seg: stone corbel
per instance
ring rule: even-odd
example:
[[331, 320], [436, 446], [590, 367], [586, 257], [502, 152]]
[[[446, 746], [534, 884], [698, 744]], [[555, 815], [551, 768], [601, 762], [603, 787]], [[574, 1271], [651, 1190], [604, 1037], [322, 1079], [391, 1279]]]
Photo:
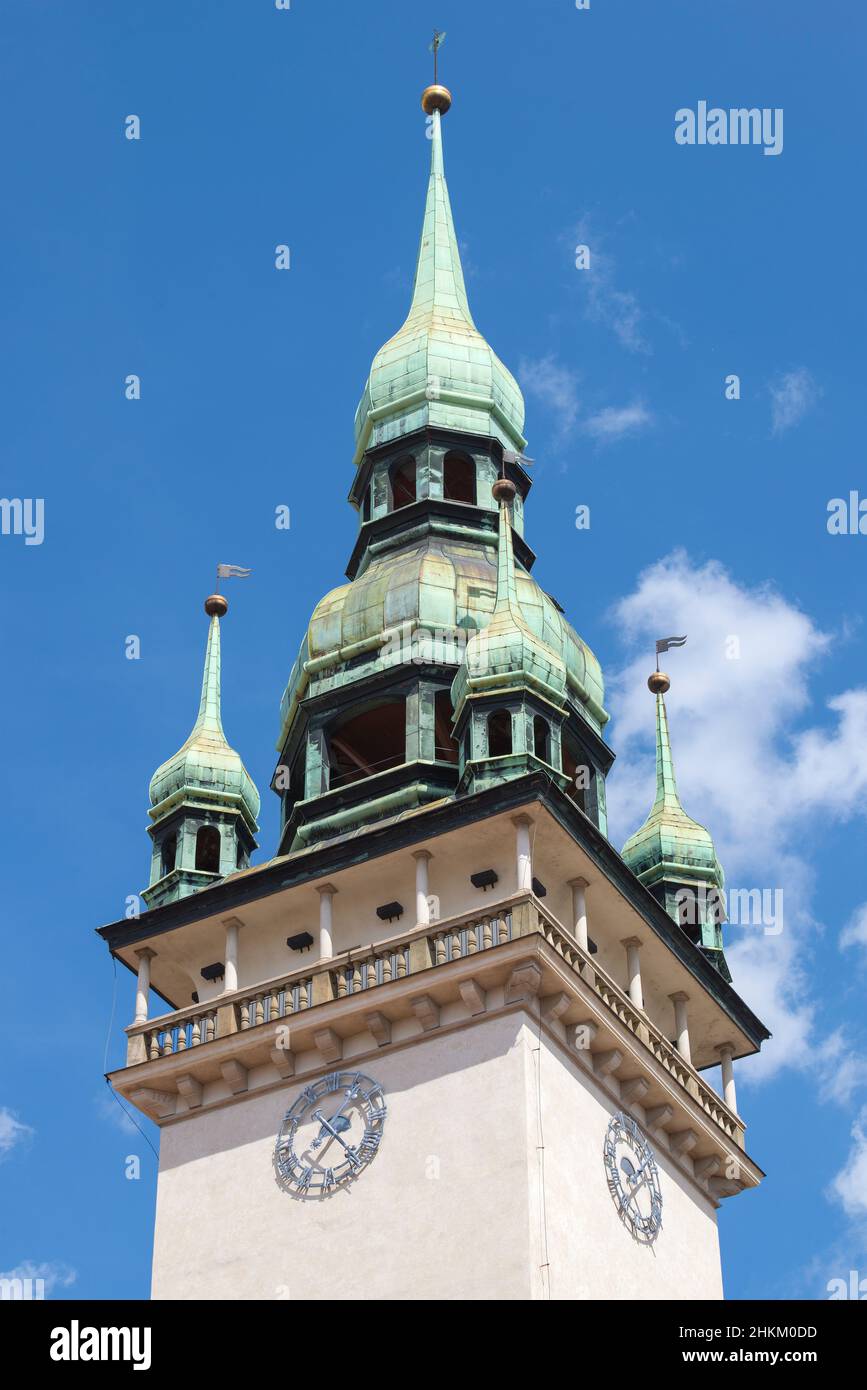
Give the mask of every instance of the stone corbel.
[[563, 992], [549, 996], [543, 999], [542, 1016], [545, 1021], [550, 1024], [561, 1017], [568, 1009], [572, 1001], [569, 995]]
[[647, 1111], [645, 1116], [647, 1128], [652, 1132], [664, 1132], [665, 1125], [673, 1118], [674, 1112], [673, 1107], [668, 1104], [662, 1104]]
[[314, 1043], [323, 1061], [329, 1065], [342, 1059], [343, 1044], [342, 1040], [332, 1027], [320, 1029], [314, 1032]]
[[506, 1004], [535, 998], [539, 994], [542, 983], [542, 972], [539, 966], [534, 962], [529, 962], [514, 968], [505, 987], [505, 1000]]
[[391, 1023], [381, 1011], [373, 1011], [365, 1015], [365, 1022], [378, 1046], [382, 1047], [387, 1045], [391, 1040]]
[[129, 1098], [131, 1102], [146, 1113], [162, 1118], [168, 1117], [174, 1114], [176, 1109], [176, 1098], [174, 1094], [161, 1092], [150, 1088], [140, 1088], [130, 1093]]
[[190, 1074], [185, 1074], [177, 1077], [177, 1085], [179, 1093], [186, 1101], [189, 1109], [199, 1108], [202, 1103], [203, 1085]]
[[486, 993], [474, 978], [463, 982], [459, 986], [459, 991], [463, 1002], [471, 1015], [476, 1016], [486, 1011]]
[[413, 1012], [424, 1031], [431, 1031], [439, 1026], [440, 1020], [440, 1008], [429, 995], [421, 995], [411, 999], [410, 1004]]
[[698, 1141], [698, 1136], [694, 1130], [688, 1128], [681, 1131], [674, 1132], [669, 1134], [669, 1142], [671, 1151], [679, 1156], [685, 1156], [693, 1149]]
[[621, 1082], [620, 1096], [622, 1101], [627, 1104], [635, 1102], [642, 1104], [650, 1089], [650, 1083], [646, 1078], [639, 1076]]
[[601, 1079], [606, 1080], [612, 1076], [622, 1064], [624, 1059], [622, 1053], [617, 1048], [593, 1054], [593, 1068], [595, 1075]]
[[282, 1079], [289, 1079], [295, 1075], [295, 1054], [288, 1048], [282, 1048], [276, 1045], [269, 1053], [270, 1059]]
[[220, 1065], [221, 1073], [233, 1094], [240, 1094], [246, 1091], [248, 1087], [248, 1070], [238, 1060], [225, 1060]]

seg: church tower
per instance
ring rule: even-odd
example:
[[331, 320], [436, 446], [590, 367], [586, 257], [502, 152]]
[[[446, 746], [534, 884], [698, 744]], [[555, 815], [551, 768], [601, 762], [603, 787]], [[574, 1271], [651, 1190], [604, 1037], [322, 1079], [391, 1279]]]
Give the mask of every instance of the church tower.
[[[282, 808], [275, 857], [250, 867], [259, 797], [219, 724], [219, 614], [213, 607], [200, 715], [187, 745], [154, 776], [151, 793], [155, 853], [146, 914], [99, 929], [114, 955], [138, 975], [136, 1015], [127, 1030], [127, 1064], [110, 1075], [114, 1087], [162, 1129], [152, 1284], [156, 1298], [421, 1299], [705, 1298], [722, 1296], [716, 1214], [721, 1202], [759, 1184], [736, 1099], [733, 1060], [757, 1052], [768, 1032], [735, 991], [724, 963], [719, 923], [690, 918], [678, 894], [723, 884], [710, 836], [682, 812], [674, 783], [661, 678], [657, 680], [658, 794], [650, 818], [619, 855], [607, 837], [605, 780], [612, 763], [600, 664], [537, 579], [524, 525], [529, 493], [523, 399], [514, 378], [477, 329], [469, 309], [444, 170], [442, 126], [451, 95], [438, 84], [423, 93], [431, 162], [410, 314], [375, 357], [357, 412], [352, 501], [359, 529], [343, 582], [316, 605], [282, 698], [273, 787]], [[197, 866], [195, 846], [204, 826], [221, 831], [219, 865]]]

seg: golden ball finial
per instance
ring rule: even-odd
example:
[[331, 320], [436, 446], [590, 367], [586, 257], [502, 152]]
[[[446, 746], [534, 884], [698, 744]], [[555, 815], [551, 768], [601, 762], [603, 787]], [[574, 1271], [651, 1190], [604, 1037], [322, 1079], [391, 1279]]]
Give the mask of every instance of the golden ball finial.
[[665, 694], [670, 688], [670, 679], [667, 674], [658, 670], [651, 674], [647, 682], [649, 690], [654, 694]]
[[205, 611], [210, 617], [224, 617], [228, 609], [228, 602], [224, 596], [218, 593], [214, 593], [207, 597], [204, 604]]
[[431, 115], [437, 109], [443, 116], [449, 109], [452, 102], [451, 91], [441, 84], [434, 84], [427, 87], [423, 92], [421, 100], [422, 107], [426, 114]]
[[516, 485], [510, 480], [506, 478], [498, 478], [492, 486], [492, 494], [494, 498], [498, 503], [504, 501], [511, 506], [517, 492]]

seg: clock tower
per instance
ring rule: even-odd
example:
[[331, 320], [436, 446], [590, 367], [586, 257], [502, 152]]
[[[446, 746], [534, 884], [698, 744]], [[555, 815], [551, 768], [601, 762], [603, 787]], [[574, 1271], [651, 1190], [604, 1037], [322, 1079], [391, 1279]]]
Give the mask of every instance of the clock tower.
[[[722, 923], [683, 910], [683, 892], [723, 882], [709, 833], [685, 815], [676, 796], [662, 674], [657, 672], [658, 793], [649, 819], [619, 854], [608, 838], [605, 785], [612, 762], [600, 664], [537, 580], [524, 522], [529, 492], [523, 398], [514, 378], [478, 330], [470, 313], [444, 171], [441, 126], [452, 97], [438, 84], [424, 91], [431, 164], [411, 307], [402, 328], [376, 353], [356, 415], [351, 499], [360, 523], [345, 580], [316, 605], [282, 698], [273, 789], [281, 801], [280, 835], [272, 859], [250, 866], [259, 799], [219, 720], [219, 616], [213, 601], [201, 717], [185, 747], [155, 776], [152, 880], [144, 915], [99, 929], [114, 956], [138, 974], [136, 1017], [127, 1029], [127, 1063], [109, 1078], [118, 1092], [161, 1127], [152, 1291], [156, 1299], [691, 1299], [723, 1296], [716, 1214], [722, 1202], [760, 1183], [736, 1100], [732, 1062], [757, 1051], [768, 1033], [736, 991], [723, 958]], [[212, 840], [206, 868], [195, 854]]]

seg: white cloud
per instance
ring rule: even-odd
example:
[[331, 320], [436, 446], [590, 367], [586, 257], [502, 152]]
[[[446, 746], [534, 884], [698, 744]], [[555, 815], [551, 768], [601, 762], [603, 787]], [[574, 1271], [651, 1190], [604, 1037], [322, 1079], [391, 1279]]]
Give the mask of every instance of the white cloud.
[[522, 359], [519, 369], [519, 375], [526, 391], [535, 396], [545, 405], [555, 419], [558, 437], [563, 440], [573, 431], [581, 409], [578, 390], [579, 374], [561, 364], [550, 354], [540, 359]]
[[769, 383], [768, 389], [771, 397], [772, 433], [778, 435], [799, 423], [815, 403], [821, 393], [811, 373], [804, 366], [779, 375]]
[[652, 423], [652, 415], [641, 402], [635, 402], [631, 405], [619, 408], [609, 407], [598, 412], [584, 421], [583, 429], [596, 438], [605, 441], [615, 441], [627, 435], [636, 433]]
[[15, 1114], [6, 1107], [0, 1107], [0, 1156], [8, 1154], [14, 1147], [30, 1138], [34, 1132], [32, 1128], [19, 1120]]
[[591, 226], [590, 219], [586, 217], [579, 222], [576, 232], [568, 239], [574, 244], [587, 246], [590, 254], [586, 268], [575, 271], [587, 295], [587, 318], [609, 329], [627, 351], [640, 354], [650, 354], [652, 350], [645, 333], [646, 315], [634, 291], [620, 289], [615, 282], [615, 259], [603, 249], [604, 236]]
[[116, 1128], [127, 1134], [140, 1134], [140, 1132], [128, 1113], [123, 1106], [115, 1097], [114, 1093], [109, 1093], [107, 1089], [96, 1097], [95, 1102], [97, 1110], [101, 1118]]
[[[824, 1034], [809, 963], [818, 924], [813, 916], [813, 868], [803, 849], [805, 828], [816, 815], [841, 820], [867, 810], [867, 690], [850, 690], [827, 702], [831, 721], [810, 709], [809, 681], [818, 660], [835, 639], [773, 588], [741, 586], [717, 561], [695, 567], [684, 552], [677, 552], [642, 573], [634, 591], [618, 604], [613, 615], [628, 643], [641, 650], [612, 682], [613, 738], [620, 754], [612, 776], [609, 803], [614, 843], [619, 845], [647, 814], [653, 795], [653, 709], [645, 681], [651, 667], [654, 637], [687, 632], [688, 645], [668, 658], [673, 687], [667, 699], [678, 782], [685, 810], [711, 829], [730, 887], [783, 889], [784, 929], [775, 936], [755, 927], [727, 928], [727, 955], [737, 990], [775, 1035], [759, 1055], [740, 1067], [742, 1080], [767, 1078], [786, 1066], [810, 1071], [823, 1098], [844, 1100], [865, 1078], [865, 1062], [846, 1029]], [[645, 751], [636, 761], [633, 753], [639, 742]], [[798, 727], [809, 715], [815, 722], [805, 729]]]
[[850, 918], [840, 937], [840, 945], [842, 949], [846, 949], [857, 946], [867, 949], [867, 903], [859, 906]]
[[19, 1279], [40, 1279], [44, 1281], [44, 1291], [47, 1297], [56, 1289], [70, 1287], [77, 1279], [77, 1272], [65, 1264], [56, 1262], [37, 1262], [26, 1260], [10, 1270], [0, 1273], [1, 1280]]
[[831, 1182], [830, 1195], [841, 1204], [847, 1215], [854, 1218], [867, 1218], [867, 1128], [867, 1108], [859, 1114], [852, 1127], [852, 1144], [846, 1163]]
[[564, 443], [578, 428], [601, 442], [614, 442], [630, 434], [634, 434], [653, 423], [653, 416], [643, 402], [637, 400], [628, 406], [604, 408], [582, 419], [579, 389], [580, 374], [562, 363], [551, 353], [540, 359], [521, 359], [519, 375], [524, 390], [538, 399], [554, 418], [556, 443]]

